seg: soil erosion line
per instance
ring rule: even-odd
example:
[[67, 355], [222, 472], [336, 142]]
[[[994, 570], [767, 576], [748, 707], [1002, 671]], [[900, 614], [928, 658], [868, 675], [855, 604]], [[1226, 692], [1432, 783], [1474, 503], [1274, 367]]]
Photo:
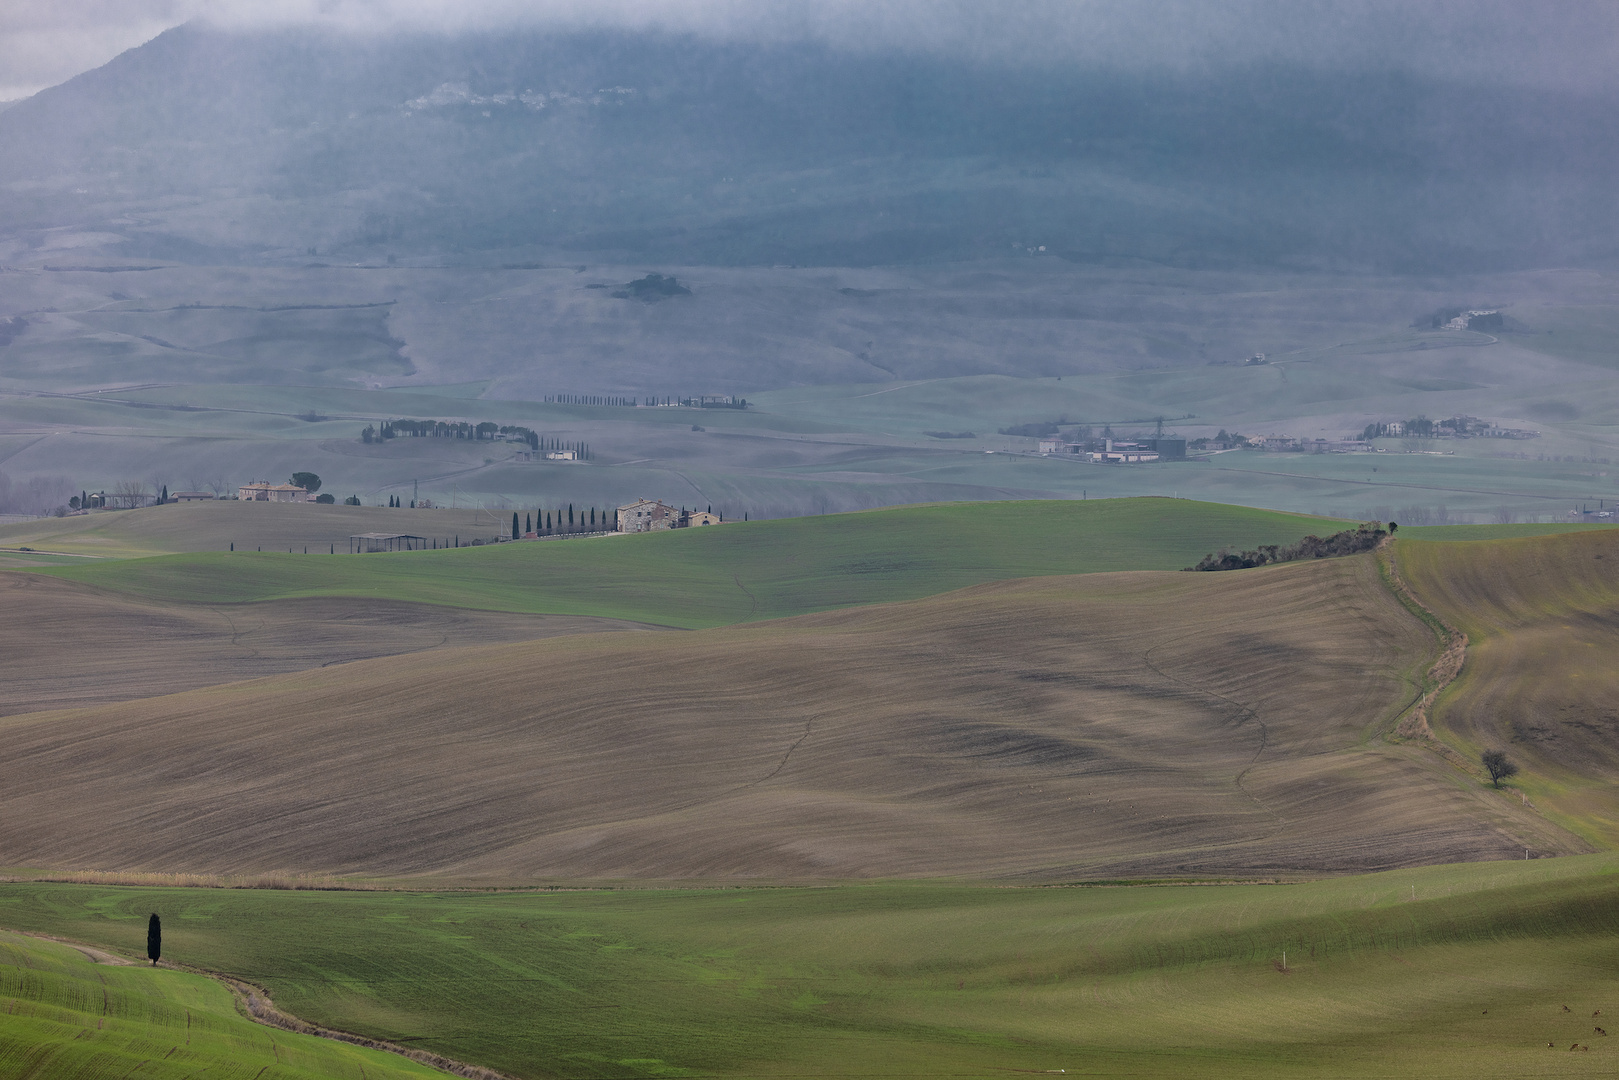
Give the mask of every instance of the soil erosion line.
[[1420, 600], [1400, 574], [1390, 537], [1380, 544], [1377, 554], [1384, 578], [1403, 605], [1432, 629], [1443, 647], [1440, 655], [1425, 675], [1425, 691], [1396, 726], [1395, 733], [1398, 737], [1420, 741], [1459, 767], [1469, 772], [1468, 763], [1453, 749], [1434, 735], [1430, 723], [1433, 706], [1438, 696], [1460, 675], [1465, 662], [1468, 637], [1461, 631], [1447, 622]]

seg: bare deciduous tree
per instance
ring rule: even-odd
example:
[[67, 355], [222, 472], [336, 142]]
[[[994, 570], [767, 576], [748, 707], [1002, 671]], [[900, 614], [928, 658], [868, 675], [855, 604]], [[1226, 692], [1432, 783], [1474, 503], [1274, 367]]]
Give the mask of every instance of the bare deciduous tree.
[[1489, 774], [1495, 787], [1499, 788], [1501, 780], [1509, 778], [1520, 772], [1518, 766], [1509, 760], [1503, 751], [1496, 749], [1491, 749], [1483, 752], [1481, 759], [1482, 763]]

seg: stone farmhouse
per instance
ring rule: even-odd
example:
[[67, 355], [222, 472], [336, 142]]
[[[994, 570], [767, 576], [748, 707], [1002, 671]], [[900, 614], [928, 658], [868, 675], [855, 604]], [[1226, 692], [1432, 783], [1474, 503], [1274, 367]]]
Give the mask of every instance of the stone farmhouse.
[[619, 533], [635, 533], [723, 524], [723, 519], [718, 515], [703, 511], [686, 511], [664, 504], [659, 500], [642, 499], [617, 508]]
[[314, 500], [307, 489], [291, 484], [281, 484], [273, 485], [266, 481], [258, 481], [239, 486], [239, 498], [243, 501], [282, 502], [307, 502]]

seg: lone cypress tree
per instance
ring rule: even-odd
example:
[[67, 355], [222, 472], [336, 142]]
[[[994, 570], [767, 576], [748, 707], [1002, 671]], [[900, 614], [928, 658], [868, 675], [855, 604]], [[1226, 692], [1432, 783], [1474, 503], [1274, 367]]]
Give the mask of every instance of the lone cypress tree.
[[152, 913], [149, 920], [147, 947], [147, 955], [155, 967], [161, 955], [161, 925], [157, 913]]
[[514, 541], [520, 538], [519, 527], [519, 518], [518, 513], [514, 511], [512, 516], [511, 537]]

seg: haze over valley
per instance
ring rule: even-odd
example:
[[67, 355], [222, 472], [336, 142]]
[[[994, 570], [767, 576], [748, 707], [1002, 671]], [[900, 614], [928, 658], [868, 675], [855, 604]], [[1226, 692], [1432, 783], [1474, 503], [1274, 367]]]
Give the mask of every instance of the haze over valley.
[[1615, 720], [1619, 469], [1619, 20], [1610, 5], [1293, 0], [736, 4], [697, 0], [261, 4], [254, 0], [22, 0], [0, 16], [0, 993], [0, 1077], [588, 1078], [852, 1076], [1581, 1077], [1614, 1073], [1603, 1013], [1619, 1008], [1619, 720]]

